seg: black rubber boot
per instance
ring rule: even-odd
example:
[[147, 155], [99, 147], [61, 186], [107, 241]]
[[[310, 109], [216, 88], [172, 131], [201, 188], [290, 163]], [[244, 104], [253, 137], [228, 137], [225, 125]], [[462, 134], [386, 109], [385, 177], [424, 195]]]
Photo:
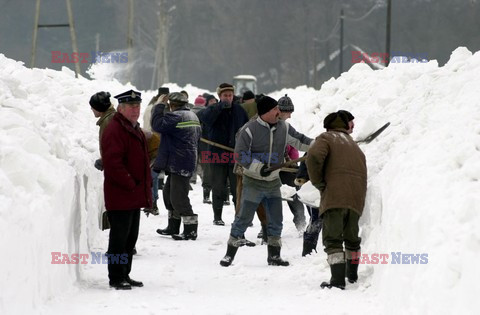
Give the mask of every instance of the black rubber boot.
[[289, 266], [289, 262], [282, 259], [280, 256], [281, 247], [277, 246], [268, 245], [268, 257], [267, 259], [268, 265], [277, 266]]
[[347, 258], [346, 269], [346, 276], [348, 279], [349, 283], [355, 283], [358, 279], [358, 271], [359, 261], [358, 259], [354, 261], [352, 260], [348, 260]]
[[203, 203], [206, 204], [211, 204], [212, 202], [210, 198], [210, 190], [206, 188], [204, 188], [203, 191]]
[[225, 223], [222, 219], [222, 215], [223, 209], [213, 209], [214, 214], [214, 218], [213, 223], [215, 225], [224, 226], [225, 224]]
[[224, 257], [221, 259], [220, 264], [221, 266], [226, 267], [230, 266], [232, 263], [238, 249], [238, 247], [228, 244], [227, 251]]
[[198, 215], [194, 214], [196, 215], [186, 216], [182, 216], [182, 217], [184, 224], [184, 230], [182, 234], [172, 234], [172, 238], [175, 240], [196, 240], [198, 235], [197, 236], [198, 224]]
[[310, 241], [304, 240], [303, 244], [303, 248], [302, 255], [304, 257], [311, 254], [313, 251], [317, 252], [316, 249], [317, 244], [316, 242], [312, 242]]
[[266, 244], [268, 244], [268, 239], [267, 226], [266, 224], [262, 224], [262, 238], [261, 236], [262, 240], [261, 245]]
[[324, 282], [319, 286], [322, 288], [329, 288], [335, 287], [340, 289], [343, 290], [345, 289], [345, 262], [341, 263], [330, 265], [331, 273], [331, 278], [329, 284], [328, 282]]
[[165, 229], [157, 229], [156, 232], [161, 235], [169, 235], [178, 234], [180, 230], [181, 220], [182, 219], [178, 219], [171, 217], [171, 214], [169, 214], [168, 225]]

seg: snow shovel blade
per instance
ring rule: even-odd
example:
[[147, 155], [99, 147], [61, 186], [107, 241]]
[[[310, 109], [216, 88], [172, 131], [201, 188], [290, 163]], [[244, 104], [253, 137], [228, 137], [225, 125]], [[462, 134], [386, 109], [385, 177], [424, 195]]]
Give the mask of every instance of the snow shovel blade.
[[364, 139], [363, 140], [355, 141], [358, 143], [365, 143], [367, 144], [374, 140], [377, 136], [381, 134], [390, 124], [390, 122], [387, 122], [386, 124], [381, 127], [376, 131], [371, 134]]

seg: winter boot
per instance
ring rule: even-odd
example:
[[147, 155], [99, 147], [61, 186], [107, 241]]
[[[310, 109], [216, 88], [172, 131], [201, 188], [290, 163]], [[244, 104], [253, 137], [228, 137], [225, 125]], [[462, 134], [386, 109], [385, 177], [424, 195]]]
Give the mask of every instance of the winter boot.
[[349, 283], [355, 283], [358, 279], [358, 269], [359, 263], [358, 259], [354, 261], [355, 260], [351, 260], [347, 259], [346, 268], [346, 276], [348, 279]]
[[322, 288], [330, 288], [334, 287], [338, 288], [342, 290], [345, 288], [345, 267], [346, 269], [345, 263], [344, 252], [329, 254], [327, 260], [330, 265], [331, 273], [331, 277], [330, 282], [324, 282], [319, 286]]
[[316, 249], [317, 244], [316, 242], [312, 242], [310, 241], [304, 240], [303, 244], [303, 248], [302, 255], [304, 257], [308, 255], [312, 254], [313, 251], [317, 252]]
[[213, 202], [210, 199], [210, 190], [205, 188], [203, 190], [203, 203], [206, 204], [210, 204]]
[[277, 266], [289, 266], [289, 262], [282, 259], [280, 256], [281, 247], [276, 246], [268, 245], [268, 257], [267, 259], [268, 265]]
[[182, 234], [173, 234], [172, 237], [175, 240], [195, 240], [197, 239], [198, 219], [198, 215], [194, 214], [195, 215], [187, 216], [182, 216], [182, 217], [184, 224], [184, 230]]
[[289, 266], [289, 262], [282, 259], [280, 255], [281, 249], [281, 238], [278, 236], [269, 236], [268, 239], [268, 244], [267, 248], [268, 252], [268, 257], [267, 259], [268, 265], [277, 266]]
[[158, 178], [158, 188], [159, 190], [163, 190], [164, 186], [164, 178], [162, 177], [163, 178]]
[[222, 266], [227, 267], [231, 265], [238, 249], [241, 245], [243, 242], [241, 238], [238, 238], [231, 236], [230, 237], [227, 244], [228, 244], [227, 251], [224, 257], [221, 259], [220, 264]]
[[156, 232], [161, 235], [169, 235], [178, 234], [180, 230], [181, 220], [182, 219], [177, 219], [172, 217], [172, 211], [169, 211], [169, 213], [168, 226], [164, 229], [157, 229], [157, 231]]
[[215, 225], [224, 226], [225, 224], [225, 223], [222, 219], [222, 213], [223, 209], [219, 208], [221, 209], [213, 209], [214, 214], [214, 218], [213, 223]]
[[243, 240], [243, 244], [240, 246], [246, 245], [248, 247], [252, 247], [256, 246], [256, 243], [250, 241], [246, 239], [244, 235], [243, 235], [241, 239]]

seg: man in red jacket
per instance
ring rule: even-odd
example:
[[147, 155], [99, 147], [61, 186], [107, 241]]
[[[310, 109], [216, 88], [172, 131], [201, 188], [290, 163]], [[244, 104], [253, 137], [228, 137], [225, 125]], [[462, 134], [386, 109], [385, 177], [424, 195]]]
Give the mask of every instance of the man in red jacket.
[[110, 123], [105, 129], [101, 140], [102, 158], [104, 169], [104, 195], [108, 218], [111, 226], [109, 237], [108, 255], [108, 273], [110, 286], [116, 289], [127, 290], [134, 286], [141, 287], [144, 283], [130, 279], [129, 274], [131, 270], [133, 251], [138, 237], [140, 214], [140, 207], [152, 207], [151, 175], [148, 152], [145, 136], [139, 126], [138, 120], [140, 113], [141, 93], [131, 90], [115, 96], [119, 104], [116, 113]]

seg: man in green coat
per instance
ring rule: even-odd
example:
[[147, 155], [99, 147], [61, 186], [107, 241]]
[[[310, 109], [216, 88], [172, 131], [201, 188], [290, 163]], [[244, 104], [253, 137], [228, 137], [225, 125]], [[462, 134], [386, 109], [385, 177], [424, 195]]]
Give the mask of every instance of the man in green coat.
[[354, 126], [352, 114], [343, 110], [327, 115], [324, 121], [324, 127], [328, 130], [318, 136], [308, 152], [306, 163], [311, 182], [320, 191], [321, 197], [319, 212], [323, 219], [322, 240], [327, 254], [332, 276], [329, 283], [324, 281], [320, 287], [335, 287], [345, 289], [345, 276], [347, 276], [350, 283], [357, 282], [358, 261], [361, 239], [358, 235], [359, 231], [358, 222], [364, 208], [367, 186], [367, 170], [365, 156], [350, 134]]

